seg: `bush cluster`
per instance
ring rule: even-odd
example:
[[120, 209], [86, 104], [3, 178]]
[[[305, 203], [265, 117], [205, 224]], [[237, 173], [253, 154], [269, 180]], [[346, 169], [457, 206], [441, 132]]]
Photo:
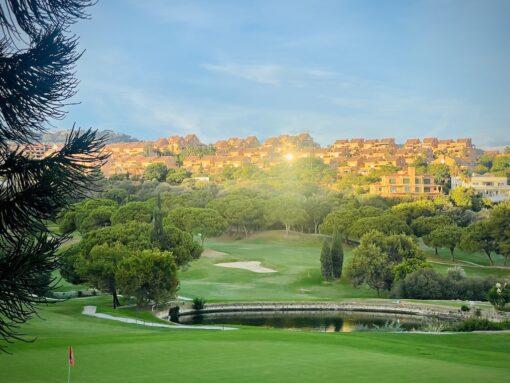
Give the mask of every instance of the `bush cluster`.
[[204, 298], [196, 297], [193, 300], [193, 308], [198, 311], [202, 310], [205, 306], [206, 301]]
[[490, 303], [494, 306], [496, 310], [505, 311], [509, 311], [506, 306], [510, 301], [510, 286], [507, 282], [502, 284], [498, 282], [489, 290], [488, 295], [488, 299]]
[[496, 322], [490, 321], [484, 318], [469, 318], [469, 319], [459, 322], [453, 324], [446, 330], [451, 331], [463, 332], [480, 331], [492, 331], [505, 330], [510, 329], [510, 321]]
[[488, 292], [495, 285], [495, 281], [494, 277], [480, 278], [466, 277], [460, 268], [451, 269], [446, 276], [442, 275], [430, 268], [424, 268], [416, 271], [410, 274], [404, 279], [395, 284], [392, 290], [391, 295], [396, 298], [431, 299], [452, 299], [486, 301]]

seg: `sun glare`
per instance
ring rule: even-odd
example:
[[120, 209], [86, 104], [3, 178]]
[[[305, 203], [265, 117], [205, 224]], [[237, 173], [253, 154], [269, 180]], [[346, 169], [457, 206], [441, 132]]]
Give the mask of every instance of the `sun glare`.
[[291, 153], [287, 153], [285, 156], [286, 160], [288, 161], [292, 161], [294, 159], [294, 155]]

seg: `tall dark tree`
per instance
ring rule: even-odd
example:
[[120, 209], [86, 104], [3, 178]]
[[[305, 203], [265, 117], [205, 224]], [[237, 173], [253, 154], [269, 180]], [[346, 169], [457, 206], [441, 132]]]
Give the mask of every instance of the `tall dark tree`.
[[324, 240], [322, 248], [320, 257], [321, 267], [321, 273], [324, 280], [329, 281], [333, 279], [333, 265], [331, 257], [331, 240], [328, 238]]
[[163, 227], [163, 215], [161, 209], [161, 201], [159, 193], [156, 199], [156, 204], [153, 215], [153, 219], [151, 231], [151, 242], [160, 249], [164, 247], [165, 235]]
[[331, 243], [330, 254], [332, 265], [332, 275], [333, 279], [340, 279], [342, 274], [344, 256], [343, 252], [342, 241], [341, 235], [337, 232], [335, 232]]
[[66, 114], [64, 108], [75, 93], [78, 82], [74, 75], [75, 65], [81, 54], [77, 49], [77, 37], [67, 35], [68, 27], [79, 19], [86, 18], [85, 9], [95, 2], [90, 0], [6, 0], [0, 4], [0, 25], [3, 32], [0, 43], [0, 340], [11, 342], [17, 339], [23, 339], [17, 328], [36, 313], [36, 304], [47, 302], [42, 293], [50, 291], [57, 281], [47, 277], [59, 266], [59, 259], [56, 253], [58, 247], [66, 238], [50, 232], [45, 225], [45, 221], [54, 219], [60, 210], [84, 195], [93, 188], [99, 176], [100, 165], [108, 158], [103, 149], [106, 138], [99, 138], [90, 130], [83, 132], [73, 129], [61, 150], [43, 159], [33, 158], [30, 154], [30, 146], [37, 144], [41, 133], [45, 132], [54, 120], [62, 120]]

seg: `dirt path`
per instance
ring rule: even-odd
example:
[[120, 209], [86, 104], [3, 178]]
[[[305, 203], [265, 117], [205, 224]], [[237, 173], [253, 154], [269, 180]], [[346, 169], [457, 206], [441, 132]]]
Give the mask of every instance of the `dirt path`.
[[501, 269], [510, 271], [510, 267], [504, 266], [487, 266], [478, 264], [468, 261], [457, 260], [458, 263], [456, 263], [451, 263], [442, 261], [428, 260], [427, 261], [427, 262], [437, 264], [445, 265], [453, 267], [455, 266], [459, 266], [459, 262], [460, 263], [464, 264], [461, 266], [466, 267], [482, 268], [489, 269]]

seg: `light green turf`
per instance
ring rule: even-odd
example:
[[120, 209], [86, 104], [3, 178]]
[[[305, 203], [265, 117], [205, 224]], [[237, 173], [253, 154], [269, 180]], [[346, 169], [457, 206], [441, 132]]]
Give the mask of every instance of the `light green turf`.
[[510, 334], [465, 334], [443, 335], [372, 333], [321, 333], [245, 328], [235, 331], [185, 331], [147, 328], [79, 315], [83, 304], [103, 304], [102, 298], [86, 298], [62, 303], [44, 310], [42, 314], [44, 318], [31, 321], [24, 329], [37, 337], [36, 342], [31, 344], [16, 343], [8, 349], [15, 355], [0, 355], [0, 377], [2, 382], [23, 383], [67, 382], [67, 346], [73, 345], [75, 357], [71, 383], [232, 382], [431, 382], [506, 382], [510, 374]]
[[[459, 249], [454, 250], [455, 259], [457, 262], [461, 261], [470, 262], [478, 265], [485, 266], [490, 266], [490, 262], [487, 256], [483, 253], [468, 253]], [[438, 249], [438, 255], [435, 255], [435, 250], [424, 246], [423, 247], [429, 257], [445, 262], [452, 262], [452, 258], [450, 250], [442, 248]], [[493, 253], [491, 256], [493, 260], [495, 266], [504, 266], [504, 257], [498, 254]]]
[[[335, 300], [347, 298], [361, 298], [376, 297], [375, 292], [365, 288], [353, 288], [343, 277], [340, 282], [324, 283], [320, 273], [320, 251], [323, 237], [293, 233], [287, 236], [283, 232], [275, 231], [262, 233], [244, 240], [209, 240], [205, 243], [206, 248], [226, 253], [223, 257], [209, 257], [205, 256], [191, 264], [188, 270], [180, 273], [181, 287], [179, 295], [189, 297], [203, 297], [210, 301], [237, 301], [328, 300]], [[218, 267], [215, 263], [237, 261], [260, 261], [263, 266], [279, 271], [271, 274], [261, 274], [243, 270]], [[463, 267], [468, 275], [482, 277], [492, 275], [499, 277], [510, 277], [510, 269], [476, 267], [460, 262], [455, 262]], [[448, 268], [454, 265], [447, 256], [435, 257], [432, 249], [427, 249], [428, 259], [451, 264], [447, 265], [432, 263], [432, 267], [445, 274]], [[465, 258], [483, 265], [485, 257], [481, 254], [467, 255], [459, 252], [459, 261]], [[344, 246], [344, 266], [349, 263], [352, 255], [351, 249]]]
[[[288, 235], [278, 231], [265, 233], [243, 240], [209, 240], [205, 243], [206, 248], [226, 253], [223, 257], [209, 257], [205, 256], [191, 264], [188, 270], [180, 273], [181, 289], [177, 294], [188, 297], [204, 297], [209, 301], [240, 301], [327, 300], [346, 298], [375, 297], [376, 293], [366, 288], [353, 288], [344, 278], [340, 282], [324, 283], [320, 273], [320, 249], [322, 238], [292, 233]], [[260, 261], [263, 266], [276, 270], [276, 273], [261, 274], [250, 271], [213, 266], [217, 263], [236, 261]], [[351, 249], [344, 249], [345, 259], [344, 264], [349, 263], [351, 256]]]

